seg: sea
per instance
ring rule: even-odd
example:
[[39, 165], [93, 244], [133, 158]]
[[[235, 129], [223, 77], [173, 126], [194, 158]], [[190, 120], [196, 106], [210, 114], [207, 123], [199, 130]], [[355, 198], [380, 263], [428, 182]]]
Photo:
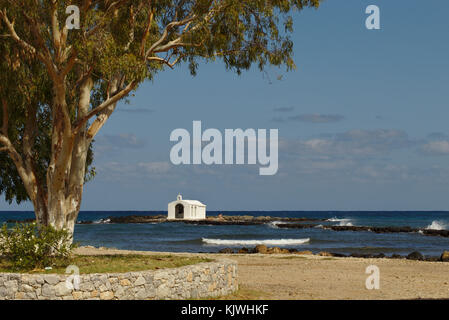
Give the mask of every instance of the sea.
[[[276, 221], [260, 225], [245, 226], [237, 225], [220, 225], [216, 226], [188, 224], [180, 222], [137, 224], [117, 224], [107, 223], [109, 217], [133, 215], [151, 215], [168, 214], [163, 211], [81, 211], [78, 218], [79, 221], [95, 221], [91, 224], [77, 224], [75, 228], [74, 241], [82, 245], [132, 250], [171, 252], [216, 252], [224, 248], [238, 249], [243, 247], [252, 248], [258, 244], [316, 252], [325, 251], [344, 254], [358, 253], [369, 254], [377, 254], [382, 253], [388, 256], [395, 254], [406, 255], [416, 250], [429, 257], [438, 256], [444, 251], [449, 249], [449, 238], [423, 235], [419, 232], [407, 233], [387, 233], [379, 234], [368, 231], [332, 231], [318, 227], [306, 229], [289, 229], [279, 228]], [[347, 211], [208, 211], [207, 216], [222, 215], [241, 215], [306, 218], [325, 219], [314, 223], [324, 225], [355, 226], [409, 226], [413, 228], [445, 230], [449, 230], [449, 212], [439, 211]], [[20, 220], [34, 217], [34, 212], [14, 211], [0, 211], [0, 224], [10, 220]]]

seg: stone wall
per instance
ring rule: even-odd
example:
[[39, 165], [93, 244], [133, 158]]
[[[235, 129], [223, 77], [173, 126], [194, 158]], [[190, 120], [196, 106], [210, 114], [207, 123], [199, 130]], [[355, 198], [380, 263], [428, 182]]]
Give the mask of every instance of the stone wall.
[[71, 300], [100, 299], [105, 300], [118, 299], [122, 300], [141, 299], [177, 299], [200, 298], [227, 295], [237, 290], [237, 263], [231, 260], [219, 259], [215, 261], [175, 268], [136, 272], [99, 274], [82, 274], [78, 277], [80, 281], [78, 289], [69, 289], [65, 282], [69, 275], [45, 274], [0, 273], [0, 300], [20, 299], [47, 300]]

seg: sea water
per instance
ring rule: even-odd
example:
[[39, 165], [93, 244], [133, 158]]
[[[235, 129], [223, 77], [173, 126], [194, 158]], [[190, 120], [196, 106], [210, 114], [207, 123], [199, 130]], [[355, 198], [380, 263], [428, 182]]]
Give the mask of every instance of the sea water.
[[[245, 226], [239, 225], [219, 225], [215, 226], [188, 224], [180, 222], [140, 224], [115, 224], [107, 223], [107, 218], [113, 216], [167, 214], [163, 211], [109, 211], [105, 212], [95, 211], [86, 211], [79, 214], [78, 220], [94, 221], [94, 224], [78, 224], [75, 228], [75, 241], [82, 245], [101, 246], [132, 250], [187, 252], [216, 252], [223, 248], [253, 248], [258, 243], [285, 248], [295, 248], [299, 250], [324, 251], [347, 254], [354, 253], [384, 254], [389, 255], [395, 253], [404, 255], [416, 250], [428, 256], [438, 256], [445, 250], [449, 250], [449, 238], [429, 236], [418, 233], [391, 233], [377, 234], [372, 232], [336, 231], [322, 229], [319, 225], [362, 226], [409, 226], [413, 228], [445, 230], [449, 228], [449, 212], [416, 212], [406, 211], [396, 212], [318, 211], [233, 211], [207, 212], [208, 216], [220, 214], [229, 215], [243, 215], [285, 217], [302, 217], [318, 219], [324, 219], [324, 221], [312, 222], [319, 227], [304, 229], [285, 229], [277, 227], [278, 222], [274, 221], [266, 224]], [[3, 211], [0, 215], [0, 223], [10, 220], [19, 220], [33, 217], [33, 212]]]

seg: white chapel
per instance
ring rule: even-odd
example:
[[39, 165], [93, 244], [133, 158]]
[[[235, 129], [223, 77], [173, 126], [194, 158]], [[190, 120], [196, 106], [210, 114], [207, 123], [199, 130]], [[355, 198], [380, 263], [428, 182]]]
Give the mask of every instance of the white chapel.
[[167, 220], [199, 220], [206, 219], [206, 205], [196, 200], [184, 200], [181, 195], [177, 195], [177, 200], [173, 201], [168, 204], [168, 215]]

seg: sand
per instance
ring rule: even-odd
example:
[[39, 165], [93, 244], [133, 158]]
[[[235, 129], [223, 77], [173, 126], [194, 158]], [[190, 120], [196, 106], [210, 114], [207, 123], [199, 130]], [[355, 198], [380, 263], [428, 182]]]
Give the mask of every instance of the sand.
[[[257, 254], [210, 254], [168, 253], [179, 255], [193, 255], [207, 257], [224, 257], [238, 261], [238, 275], [240, 287], [247, 291], [255, 292], [254, 296], [249, 298], [260, 299], [383, 299], [449, 299], [449, 262], [434, 262], [386, 259], [339, 258], [310, 255], [276, 254], [267, 255]], [[158, 252], [128, 251], [102, 248], [82, 247], [77, 249], [78, 254], [123, 254], [127, 253], [150, 254], [162, 254]], [[365, 284], [368, 275], [365, 271], [369, 265], [376, 265], [380, 271], [380, 289], [367, 290]]]

